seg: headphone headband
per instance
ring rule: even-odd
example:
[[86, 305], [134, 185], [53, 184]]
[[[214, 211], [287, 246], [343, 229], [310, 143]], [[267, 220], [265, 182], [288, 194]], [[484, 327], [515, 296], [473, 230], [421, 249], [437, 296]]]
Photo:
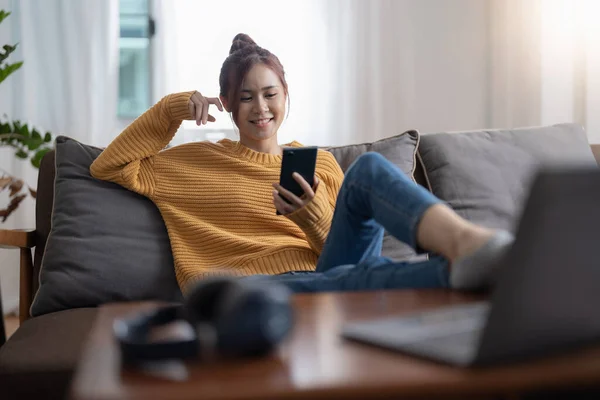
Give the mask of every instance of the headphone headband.
[[[113, 332], [120, 346], [123, 362], [130, 363], [141, 361], [196, 358], [207, 359], [218, 353], [226, 355], [257, 355], [269, 350], [289, 332], [293, 323], [292, 312], [289, 302], [289, 290], [284, 286], [271, 282], [259, 285], [255, 282], [245, 282], [231, 278], [215, 278], [206, 280], [193, 289], [185, 305], [166, 306], [148, 312], [142, 312], [132, 317], [116, 320], [113, 325]], [[177, 321], [183, 321], [190, 329], [190, 334], [171, 340], [152, 340], [153, 329]]]
[[123, 358], [126, 362], [138, 360], [160, 360], [178, 358], [187, 358], [198, 357], [200, 350], [199, 341], [194, 337], [170, 341], [150, 342], [149, 338], [152, 328], [168, 324], [177, 320], [187, 320], [185, 310], [183, 306], [167, 306], [151, 312], [143, 313], [127, 320], [119, 319], [114, 322], [113, 329], [115, 336], [119, 342]]

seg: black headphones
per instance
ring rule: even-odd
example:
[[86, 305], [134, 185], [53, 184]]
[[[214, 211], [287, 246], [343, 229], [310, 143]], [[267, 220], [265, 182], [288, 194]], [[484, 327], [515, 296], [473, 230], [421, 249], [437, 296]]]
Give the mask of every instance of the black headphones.
[[[290, 292], [288, 288], [275, 282], [245, 280], [229, 277], [206, 278], [191, 289], [184, 305], [166, 306], [130, 317], [116, 320], [112, 328], [120, 347], [123, 361], [130, 363], [154, 360], [198, 358], [205, 358], [216, 355], [230, 357], [258, 356], [267, 353], [289, 333], [293, 324], [293, 315], [290, 303]], [[150, 341], [150, 333], [153, 328], [168, 324], [175, 321], [185, 321], [192, 327], [191, 334], [181, 339], [165, 341]]]

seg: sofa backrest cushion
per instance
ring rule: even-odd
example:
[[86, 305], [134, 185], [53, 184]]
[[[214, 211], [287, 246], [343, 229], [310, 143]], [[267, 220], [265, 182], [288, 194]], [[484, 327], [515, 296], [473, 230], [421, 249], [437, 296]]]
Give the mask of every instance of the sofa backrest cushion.
[[170, 301], [182, 301], [182, 295], [176, 281], [170, 244], [163, 220], [157, 208], [151, 201], [116, 184], [95, 179], [89, 174], [89, 167], [102, 150], [65, 137], [58, 137], [56, 141], [56, 173], [50, 231], [42, 258], [39, 279], [40, 284], [31, 308], [31, 314], [35, 316], [65, 309], [94, 306], [113, 301], [130, 301], [151, 299]]
[[[395, 136], [389, 137], [376, 142], [325, 148], [332, 153], [340, 165], [344, 173], [352, 163], [359, 155], [370, 151], [380, 153], [412, 179], [415, 180], [415, 171], [417, 164], [416, 159], [420, 138], [419, 133], [414, 130], [410, 130]], [[399, 241], [385, 231], [383, 242], [382, 251], [382, 255], [397, 260], [410, 259], [416, 255], [415, 251], [409, 246]]]
[[597, 164], [583, 128], [575, 124], [559, 124], [553, 126], [517, 129], [443, 133], [422, 135], [419, 151], [432, 192], [447, 203], [463, 217], [471, 221], [493, 228], [514, 230], [532, 179], [539, 168], [551, 165], [583, 165], [597, 168]]

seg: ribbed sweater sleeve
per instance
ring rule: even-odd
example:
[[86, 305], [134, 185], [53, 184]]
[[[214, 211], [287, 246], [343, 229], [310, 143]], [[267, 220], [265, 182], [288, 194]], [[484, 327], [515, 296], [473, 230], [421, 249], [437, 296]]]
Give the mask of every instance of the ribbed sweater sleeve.
[[130, 190], [149, 197], [154, 193], [156, 182], [153, 168], [155, 156], [169, 144], [184, 119], [190, 119], [188, 102], [194, 91], [167, 95], [132, 123], [107, 147], [91, 165], [90, 172], [96, 178], [114, 182], [121, 185]]
[[295, 222], [305, 234], [310, 246], [317, 254], [321, 254], [326, 239], [329, 233], [332, 221], [339, 190], [343, 181], [344, 175], [334, 158], [329, 154], [327, 154], [328, 159], [327, 168], [327, 172], [320, 180], [315, 196], [311, 202], [287, 216], [291, 221]]

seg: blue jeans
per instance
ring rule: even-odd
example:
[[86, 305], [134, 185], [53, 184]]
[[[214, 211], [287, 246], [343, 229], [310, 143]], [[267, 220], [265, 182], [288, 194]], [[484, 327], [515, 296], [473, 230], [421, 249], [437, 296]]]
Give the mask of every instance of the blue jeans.
[[435, 255], [424, 261], [414, 262], [395, 262], [381, 255], [384, 229], [401, 241], [417, 249], [416, 230], [423, 214], [431, 206], [442, 202], [435, 196], [409, 179], [401, 170], [378, 153], [369, 152], [360, 156], [348, 170], [339, 193], [330, 231], [319, 259], [315, 272], [293, 272], [272, 276], [256, 276], [251, 279], [268, 279], [283, 283], [295, 292], [308, 292], [387, 289], [396, 288], [430, 288], [449, 287], [447, 259]]

